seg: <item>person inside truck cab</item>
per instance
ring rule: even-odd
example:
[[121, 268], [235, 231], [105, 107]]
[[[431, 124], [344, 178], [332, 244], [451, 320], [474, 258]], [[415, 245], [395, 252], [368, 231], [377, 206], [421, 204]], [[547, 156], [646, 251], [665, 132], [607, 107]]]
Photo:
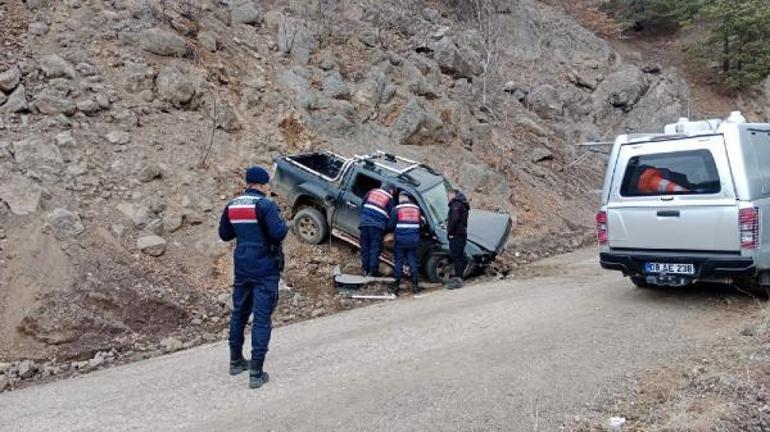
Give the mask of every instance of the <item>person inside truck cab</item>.
[[640, 173], [637, 185], [638, 194], [667, 194], [688, 192], [690, 188], [683, 186], [689, 183], [685, 176], [671, 171], [667, 169], [661, 169], [645, 165], [641, 165], [636, 171]]
[[365, 276], [379, 276], [379, 262], [385, 233], [393, 206], [393, 196], [396, 188], [391, 185], [385, 185], [380, 188], [374, 188], [365, 194], [360, 213], [359, 229], [360, 235], [360, 255], [363, 272]]

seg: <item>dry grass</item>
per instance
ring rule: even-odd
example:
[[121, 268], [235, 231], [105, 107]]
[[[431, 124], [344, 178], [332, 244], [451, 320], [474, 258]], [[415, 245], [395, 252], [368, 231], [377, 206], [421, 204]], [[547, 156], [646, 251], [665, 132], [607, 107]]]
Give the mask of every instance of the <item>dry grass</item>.
[[606, 430], [607, 420], [613, 416], [622, 416], [627, 419], [626, 430], [643, 432], [686, 431], [698, 432], [715, 431], [770, 431], [770, 306], [764, 305], [746, 325], [740, 335], [727, 338], [699, 353], [697, 357], [659, 369], [644, 376], [628, 396], [607, 405], [598, 412], [565, 427], [565, 430], [585, 432]]

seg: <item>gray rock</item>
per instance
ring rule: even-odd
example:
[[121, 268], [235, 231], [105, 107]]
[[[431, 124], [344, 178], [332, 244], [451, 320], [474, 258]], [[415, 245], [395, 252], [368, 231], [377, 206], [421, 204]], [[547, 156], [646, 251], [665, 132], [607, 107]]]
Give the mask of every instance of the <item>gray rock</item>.
[[108, 133], [105, 137], [107, 141], [111, 144], [116, 145], [123, 145], [128, 144], [131, 140], [131, 136], [129, 133], [124, 131], [115, 130]]
[[12, 158], [11, 146], [11, 143], [7, 141], [0, 140], [0, 161], [4, 161], [9, 160]]
[[96, 95], [95, 94], [94, 99], [101, 109], [106, 109], [110, 108], [111, 104], [109, 97], [105, 94], [101, 93]]
[[91, 370], [92, 369], [96, 368], [102, 365], [105, 361], [104, 354], [101, 352], [97, 352], [88, 362], [88, 366]]
[[165, 239], [156, 235], [149, 235], [138, 238], [137, 243], [137, 248], [142, 252], [148, 255], [157, 257], [161, 255], [165, 252], [167, 243]]
[[144, 31], [139, 35], [141, 47], [151, 53], [162, 56], [171, 56], [182, 57], [191, 55], [191, 50], [184, 39], [175, 33], [157, 28], [152, 28]]
[[0, 375], [0, 392], [2, 392], [6, 390], [10, 387], [10, 379], [5, 375]]
[[89, 77], [93, 76], [97, 74], [97, 70], [95, 66], [89, 63], [84, 62], [78, 63], [75, 67], [76, 71], [82, 76]]
[[132, 221], [133, 225], [138, 229], [142, 229], [146, 226], [149, 221], [149, 212], [145, 207], [133, 205], [129, 203], [121, 203], [117, 205], [117, 209]]
[[468, 49], [457, 46], [452, 38], [444, 37], [431, 46], [434, 52], [434, 58], [442, 72], [456, 78], [472, 78], [482, 72], [479, 61], [473, 53]]
[[1, 73], [0, 74], [0, 90], [5, 92], [9, 92], [16, 88], [19, 85], [21, 77], [21, 72], [18, 66], [14, 64], [14, 66]]
[[335, 99], [350, 99], [350, 90], [343, 80], [341, 74], [337, 71], [332, 70], [326, 73], [323, 83], [323, 92], [324, 96]]
[[28, 110], [28, 104], [27, 100], [26, 91], [24, 85], [19, 85], [8, 97], [7, 101], [0, 108], [0, 113], [7, 113], [5, 114], [23, 112]]
[[19, 363], [18, 368], [18, 376], [23, 379], [27, 379], [32, 378], [37, 370], [37, 366], [35, 364], [32, 360], [24, 360]]
[[9, 207], [13, 214], [24, 216], [36, 212], [39, 206], [42, 194], [42, 189], [35, 183], [25, 177], [18, 175], [14, 175], [8, 180], [3, 179], [0, 183], [0, 200], [4, 201]]
[[285, 71], [279, 76], [278, 82], [288, 89], [298, 93], [303, 92], [308, 90], [310, 86], [309, 81], [309, 72], [305, 69], [300, 67], [296, 67]]
[[560, 97], [558, 90], [552, 86], [548, 85], [541, 85], [536, 87], [527, 95], [526, 102], [530, 109], [536, 113], [542, 118], [547, 119], [555, 119], [563, 115], [564, 109], [564, 104]]
[[20, 163], [30, 162], [45, 163], [62, 163], [62, 158], [61, 153], [55, 142], [47, 139], [45, 140], [37, 136], [33, 136], [13, 143], [13, 151], [15, 160]]
[[66, 131], [60, 133], [55, 136], [55, 142], [57, 147], [67, 149], [73, 149], [77, 147], [77, 142], [74, 137], [70, 131]]
[[42, 56], [39, 66], [47, 79], [58, 78], [63, 78], [74, 79], [77, 75], [73, 66], [66, 60], [55, 54]]
[[647, 90], [648, 86], [646, 79], [642, 71], [636, 67], [631, 65], [626, 65], [619, 70], [608, 75], [597, 88], [593, 96], [596, 104], [600, 105], [604, 105], [608, 104], [612, 107], [621, 109], [628, 111], [637, 103]]
[[444, 144], [449, 141], [449, 134], [441, 120], [423, 108], [417, 98], [412, 98], [402, 109], [391, 130], [391, 137], [396, 143], [406, 145], [423, 145]]
[[77, 110], [87, 115], [92, 115], [96, 113], [101, 110], [101, 106], [92, 98], [86, 98], [88, 99], [83, 99], [76, 101]]
[[141, 168], [138, 175], [138, 179], [142, 182], [146, 183], [162, 177], [163, 172], [159, 164], [155, 163], [148, 163]]
[[544, 147], [536, 147], [531, 149], [529, 153], [529, 158], [531, 162], [535, 163], [553, 159], [553, 153], [548, 149]]
[[227, 103], [217, 109], [216, 127], [230, 133], [238, 131], [242, 128], [242, 124], [235, 109]]
[[56, 238], [62, 240], [75, 237], [79, 235], [85, 230], [81, 220], [80, 216], [63, 208], [55, 208], [47, 217], [47, 223], [52, 229]]
[[55, 90], [51, 89], [47, 89], [36, 96], [31, 105], [32, 110], [43, 115], [54, 115], [63, 114], [67, 116], [73, 115], [77, 109], [75, 102], [68, 98], [59, 96]]
[[440, 21], [441, 17], [441, 15], [439, 11], [433, 8], [424, 8], [421, 14], [424, 19], [432, 23], [436, 23]]
[[6, 95], [2, 92], [0, 92], [0, 106], [2, 106], [7, 100], [8, 99]]
[[213, 52], [217, 51], [218, 47], [218, 41], [215, 32], [205, 31], [198, 33], [197, 38], [200, 44], [209, 51]]
[[237, 0], [232, 3], [230, 17], [231, 25], [242, 24], [259, 24], [262, 19], [260, 12], [252, 0]]
[[169, 211], [164, 216], [162, 221], [163, 225], [164, 232], [171, 233], [175, 232], [180, 229], [183, 225], [184, 219], [182, 214], [177, 212]]
[[325, 314], [326, 312], [325, 308], [321, 307], [320, 308], [316, 308], [312, 310], [311, 315], [312, 318], [316, 318], [321, 316]]
[[29, 33], [35, 36], [43, 36], [47, 34], [49, 30], [49, 26], [43, 22], [34, 22], [29, 24], [28, 29]]
[[196, 88], [195, 83], [192, 78], [187, 74], [183, 73], [177, 69], [172, 67], [165, 67], [158, 75], [155, 81], [159, 97], [177, 107], [187, 104], [192, 100], [196, 93]]

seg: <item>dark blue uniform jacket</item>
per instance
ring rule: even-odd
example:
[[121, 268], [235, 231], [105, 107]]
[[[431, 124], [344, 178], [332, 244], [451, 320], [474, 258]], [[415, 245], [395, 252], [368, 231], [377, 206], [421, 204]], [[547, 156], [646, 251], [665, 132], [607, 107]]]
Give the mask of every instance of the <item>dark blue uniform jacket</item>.
[[384, 190], [379, 188], [370, 190], [363, 198], [363, 205], [360, 214], [360, 218], [359, 227], [376, 227], [382, 230], [387, 228], [390, 215], [393, 205], [393, 198], [391, 194]]
[[391, 212], [389, 230], [394, 232], [395, 242], [395, 247], [408, 248], [415, 248], [419, 246], [420, 238], [421, 220], [421, 212], [417, 205], [409, 203], [406, 203], [397, 205]]
[[235, 280], [256, 279], [266, 276], [278, 274], [279, 270], [274, 251], [287, 235], [288, 227], [281, 217], [278, 206], [258, 191], [253, 189], [246, 189], [242, 195], [231, 200], [221, 216], [219, 228], [219, 236], [224, 242], [237, 238], [234, 253]]

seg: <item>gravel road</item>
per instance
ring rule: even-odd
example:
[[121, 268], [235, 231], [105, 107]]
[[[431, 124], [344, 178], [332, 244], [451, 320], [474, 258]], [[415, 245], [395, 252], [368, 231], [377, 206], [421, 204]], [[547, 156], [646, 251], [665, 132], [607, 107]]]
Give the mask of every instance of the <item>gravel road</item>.
[[[742, 317], [721, 300], [726, 293], [638, 290], [617, 274], [599, 270], [595, 250], [585, 250], [539, 263], [543, 275], [532, 279], [478, 284], [455, 292], [439, 291], [419, 299], [407, 298], [276, 329], [267, 366], [272, 381], [257, 392], [247, 389], [247, 376], [229, 377], [225, 343], [213, 344], [72, 379], [0, 394], [0, 431], [145, 431], [152, 430], [227, 431], [552, 431], [569, 417], [580, 413], [623, 385], [628, 375], [669, 361], [709, 340], [735, 332]], [[744, 300], [732, 297], [733, 309]]]

